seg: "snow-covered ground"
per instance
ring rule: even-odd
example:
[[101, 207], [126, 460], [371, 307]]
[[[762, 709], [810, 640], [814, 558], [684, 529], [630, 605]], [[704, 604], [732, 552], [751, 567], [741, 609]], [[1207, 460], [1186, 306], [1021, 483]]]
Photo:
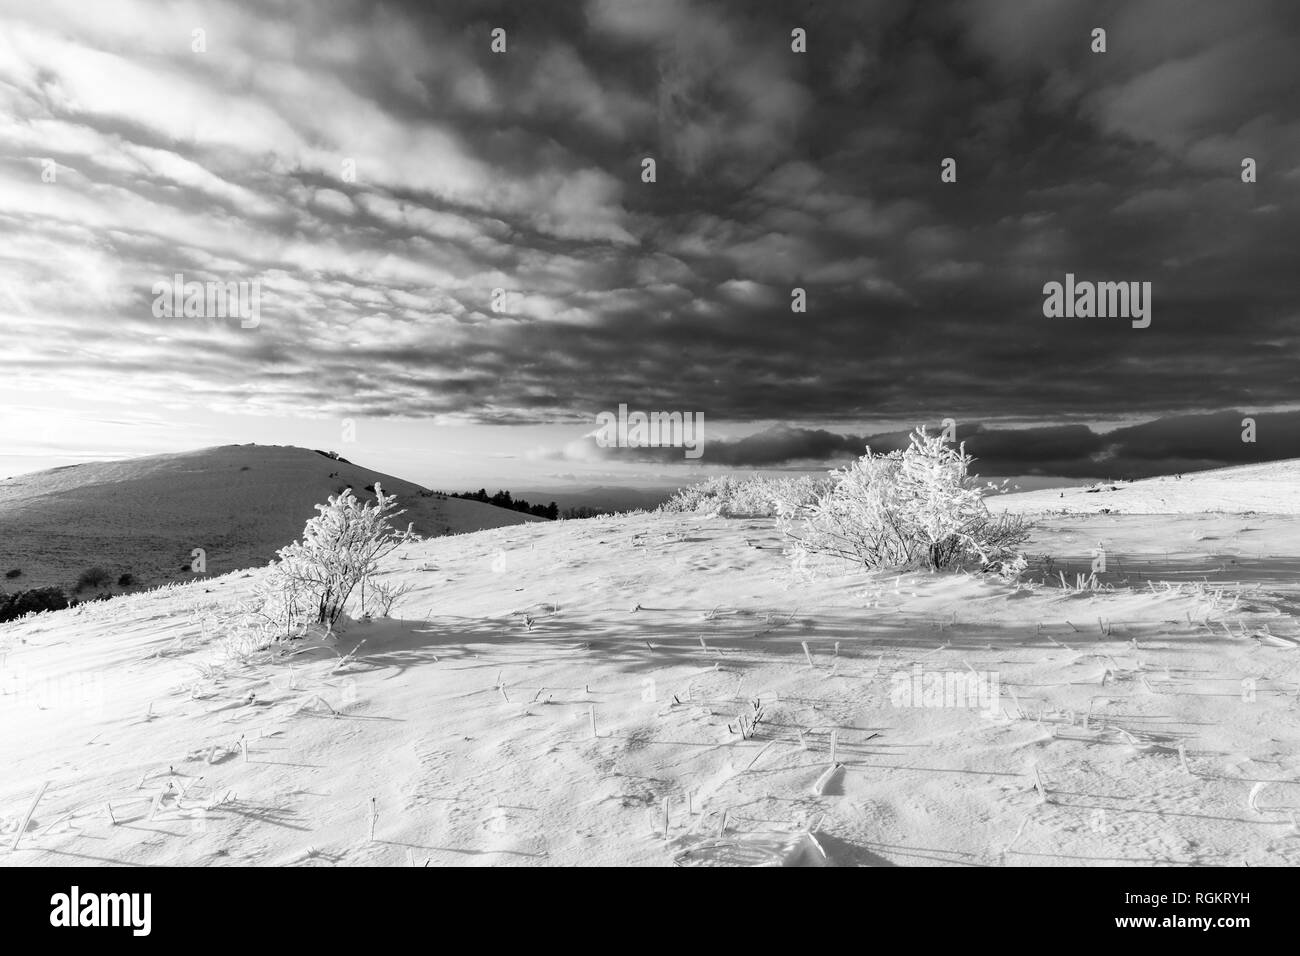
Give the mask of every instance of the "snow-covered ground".
[[1246, 513], [1300, 514], [1300, 459], [1288, 460], [1146, 479], [1132, 482], [1102, 482], [1094, 485], [1049, 489], [991, 497], [989, 503], [991, 508], [1022, 512], [1160, 514]]
[[[1299, 568], [1294, 478], [1279, 477], [1239, 510], [1285, 510], [1285, 514], [1134, 515], [1137, 488], [1160, 488], [1186, 512], [1198, 485], [1217, 511], [1221, 486], [1208, 477], [1134, 484], [1121, 491], [1067, 495], [1075, 512], [1103, 497], [1125, 513], [1047, 517], [1027, 547], [1036, 564], [1021, 586], [963, 575], [858, 573], [810, 582], [794, 578], [772, 520], [645, 514], [498, 528], [410, 545], [387, 562], [388, 574], [415, 587], [389, 620], [355, 622], [328, 644], [296, 642], [274, 659], [226, 660], [218, 620], [264, 572], [241, 572], [1, 625], [0, 860], [7, 864], [454, 864], [1119, 865], [1300, 864]], [[1097, 554], [1106, 553], [1105, 590], [1069, 590]], [[25, 832], [16, 828], [46, 782]]]

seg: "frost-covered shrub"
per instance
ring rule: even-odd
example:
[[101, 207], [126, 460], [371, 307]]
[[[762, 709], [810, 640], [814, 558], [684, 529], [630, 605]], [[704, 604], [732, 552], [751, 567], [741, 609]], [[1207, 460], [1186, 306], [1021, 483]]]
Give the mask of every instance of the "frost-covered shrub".
[[766, 489], [773, 506], [772, 515], [777, 517], [794, 513], [799, 509], [815, 502], [830, 486], [830, 481], [825, 478], [815, 478], [811, 476], [796, 477], [771, 480]]
[[724, 474], [679, 490], [658, 510], [670, 513], [702, 513], [733, 517], [773, 517], [814, 500], [826, 481], [806, 476], [774, 479], [758, 476], [741, 478]]
[[377, 612], [380, 617], [389, 617], [396, 603], [413, 590], [413, 585], [406, 584], [387, 583], [379, 579], [371, 583], [372, 592]]
[[301, 539], [281, 549], [257, 591], [259, 616], [274, 627], [285, 638], [313, 623], [332, 628], [339, 619], [353, 591], [359, 586], [364, 590], [377, 571], [380, 560], [405, 543], [419, 540], [410, 527], [398, 532], [389, 521], [405, 512], [395, 511], [396, 500], [376, 485], [376, 501], [362, 504], [348, 489], [315, 507], [321, 513], [307, 522]]
[[669, 513], [690, 513], [709, 512], [717, 510], [719, 503], [729, 497], [736, 479], [725, 475], [711, 478], [678, 490], [657, 510]]
[[814, 559], [841, 559], [873, 569], [977, 569], [1013, 576], [1024, 567], [1023, 557], [1014, 549], [1029, 536], [1029, 524], [1020, 516], [990, 514], [976, 476], [968, 474], [973, 457], [926, 433], [923, 426], [913, 433], [908, 449], [877, 455], [870, 452], [844, 468], [831, 473], [832, 484], [813, 501], [781, 514], [781, 526], [793, 543], [791, 551], [798, 566], [806, 566]]

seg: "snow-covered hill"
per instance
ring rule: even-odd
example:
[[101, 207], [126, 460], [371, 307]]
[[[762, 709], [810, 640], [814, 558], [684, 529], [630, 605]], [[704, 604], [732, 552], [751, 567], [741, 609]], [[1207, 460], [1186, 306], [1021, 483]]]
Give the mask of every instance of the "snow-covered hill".
[[988, 498], [991, 508], [1020, 512], [1062, 512], [1074, 514], [1116, 513], [1123, 514], [1197, 514], [1211, 512], [1238, 513], [1300, 514], [1300, 459], [1288, 460], [1210, 470], [1176, 476], [1164, 476], [1131, 482], [1109, 482], [1089, 486], [1047, 489]]
[[365, 488], [379, 482], [386, 493], [395, 494], [418, 533], [430, 537], [543, 520], [478, 502], [436, 496], [419, 485], [301, 448], [285, 446], [230, 445], [186, 453], [68, 466], [0, 481], [0, 573], [20, 568], [22, 576], [1, 582], [9, 591], [49, 585], [70, 586], [86, 567], [103, 566], [113, 579], [130, 572], [139, 586], [191, 578], [192, 550], [203, 549], [209, 575], [264, 564], [300, 534], [316, 505], [349, 485], [359, 497], [370, 497]]

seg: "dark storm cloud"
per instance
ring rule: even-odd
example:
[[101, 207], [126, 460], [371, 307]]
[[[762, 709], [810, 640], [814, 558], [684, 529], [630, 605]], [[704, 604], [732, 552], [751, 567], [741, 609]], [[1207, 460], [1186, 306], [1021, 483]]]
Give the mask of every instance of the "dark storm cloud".
[[[1033, 475], [1070, 478], [1141, 478], [1289, 458], [1300, 458], [1300, 412], [1275, 412], [1250, 415], [1238, 411], [1213, 414], [1169, 417], [1101, 432], [1083, 424], [1052, 426], [1001, 428], [975, 423], [955, 426], [955, 438], [976, 461], [973, 471], [985, 475]], [[905, 449], [909, 443], [909, 431], [851, 434], [778, 425], [737, 440], [705, 440], [697, 465], [802, 470], [843, 465], [868, 451], [879, 454]], [[592, 435], [546, 457], [575, 460], [622, 461], [670, 464], [684, 460], [682, 447], [598, 447]], [[929, 434], [943, 434], [943, 422], [928, 425]]]
[[[105, 13], [62, 1], [7, 15], [1, 78], [0, 218], [12, 241], [0, 270], [19, 312], [45, 315], [41, 330], [0, 359], [35, 385], [92, 375], [144, 400], [183, 392], [227, 410], [433, 417], [484, 422], [584, 421], [615, 406], [704, 412], [711, 421], [782, 420], [791, 426], [713, 449], [719, 460], [749, 465], [857, 453], [849, 438], [796, 423], [1009, 418], [1039, 423], [1013, 440], [992, 429], [973, 435], [1006, 470], [1075, 472], [1111, 446], [1076, 422], [1294, 404], [1300, 187], [1299, 15], [1288, 0], [1188, 3], [1166, 0], [775, 3], [749, 0], [391, 3], [223, 3], [207, 8], [209, 52], [193, 54], [187, 15], [123, 1]], [[179, 270], [199, 276], [262, 278], [267, 296], [259, 328], [153, 319], [140, 289]], [[1069, 272], [1088, 279], [1152, 282], [1152, 327], [1134, 330], [1125, 319], [1044, 319], [1041, 287]], [[1224, 460], [1229, 448], [1120, 440], [1116, 461], [1140, 468], [1151, 448], [1169, 462]], [[30, 188], [45, 155], [65, 169], [57, 186]], [[80, 267], [89, 257], [107, 276], [90, 295]], [[1242, 157], [1258, 160], [1259, 183], [1240, 182]], [[808, 313], [790, 312], [792, 287], [806, 289]], [[1092, 28], [1107, 29], [1108, 52], [1090, 52]], [[793, 27], [807, 30], [808, 54], [790, 51]], [[957, 159], [957, 183], [939, 181], [944, 156]], [[642, 158], [656, 158], [658, 182], [640, 182]], [[505, 28], [509, 51], [492, 53], [489, 33]], [[78, 347], [93, 326], [94, 355]]]

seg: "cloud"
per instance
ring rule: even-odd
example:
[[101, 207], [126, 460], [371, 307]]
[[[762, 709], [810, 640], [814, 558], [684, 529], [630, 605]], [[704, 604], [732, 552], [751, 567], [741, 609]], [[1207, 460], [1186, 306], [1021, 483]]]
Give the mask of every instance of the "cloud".
[[[1300, 458], [1300, 412], [1243, 413], [1239, 410], [1202, 415], [1173, 416], [1100, 431], [1084, 424], [996, 427], [975, 423], [956, 425], [954, 436], [977, 461], [973, 470], [984, 475], [1077, 478], [1140, 478], [1287, 458]], [[709, 439], [706, 431], [702, 458], [690, 464], [735, 468], [817, 469], [843, 465], [867, 452], [882, 454], [905, 449], [909, 443], [909, 430], [867, 434], [850, 434], [778, 424], [739, 439]], [[535, 459], [673, 464], [683, 462], [680, 448], [637, 448], [597, 447], [591, 434], [557, 449], [534, 449], [529, 456]], [[1253, 441], [1244, 441], [1246, 419], [1254, 421]], [[943, 422], [928, 425], [930, 434], [943, 434]]]
[[[616, 405], [701, 411], [712, 421], [822, 422], [825, 435], [783, 431], [716, 450], [740, 464], [852, 450], [834, 436], [861, 420], [1030, 420], [1054, 436], [1059, 423], [1292, 403], [1297, 330], [1293, 255], [1300, 223], [1285, 214], [1300, 190], [1297, 19], [1288, 3], [1248, 0], [1240, 5], [994, 0], [945, 5], [827, 3], [793, 13], [777, 2], [601, 0], [557, 7], [479, 8], [389, 0], [373, 4], [81, 4], [52, 0], [0, 10], [0, 331], [0, 373], [23, 389], [89, 395], [108, 389], [143, 404], [191, 402], [243, 414], [381, 415], [501, 424], [579, 420]], [[1069, 272], [1090, 279], [1151, 280], [1156, 293], [1152, 327], [1041, 316], [1041, 287]], [[255, 330], [218, 320], [155, 319], [150, 286], [179, 272], [194, 279], [261, 281], [264, 319]], [[1008, 466], [1081, 468], [1092, 451], [1076, 445], [1020, 462], [1013, 447], [998, 451]], [[809, 54], [790, 51], [792, 19], [808, 30]], [[1110, 51], [1090, 53], [1089, 29], [1105, 22]], [[1260, 183], [1240, 183], [1240, 157], [1259, 159]], [[490, 29], [508, 28], [509, 52], [491, 52]], [[958, 182], [940, 182], [939, 161], [957, 159]], [[658, 159], [658, 182], [640, 181], [643, 157]], [[808, 312], [791, 312], [793, 287], [806, 289]], [[193, 29], [206, 29], [206, 53], [191, 48]], [[1136, 448], [1114, 459], [1140, 467]]]

